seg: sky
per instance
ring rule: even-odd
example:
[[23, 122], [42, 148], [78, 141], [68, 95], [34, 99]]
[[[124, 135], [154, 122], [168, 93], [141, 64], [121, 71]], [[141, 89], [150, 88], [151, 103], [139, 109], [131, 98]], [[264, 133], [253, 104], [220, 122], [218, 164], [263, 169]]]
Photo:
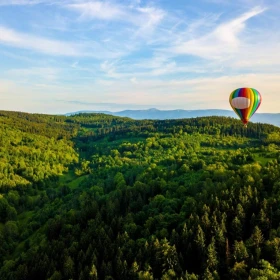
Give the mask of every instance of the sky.
[[103, 110], [118, 111], [126, 109], [146, 109], [151, 108], [166, 109], [226, 109], [231, 110], [228, 99], [231, 92], [238, 87], [252, 87], [261, 92], [263, 100], [258, 112], [280, 113], [280, 0], [153, 0], [121, 0], [96, 1], [82, 0], [0, 0], [0, 110], [10, 110], [37, 113], [61, 114], [81, 110]]

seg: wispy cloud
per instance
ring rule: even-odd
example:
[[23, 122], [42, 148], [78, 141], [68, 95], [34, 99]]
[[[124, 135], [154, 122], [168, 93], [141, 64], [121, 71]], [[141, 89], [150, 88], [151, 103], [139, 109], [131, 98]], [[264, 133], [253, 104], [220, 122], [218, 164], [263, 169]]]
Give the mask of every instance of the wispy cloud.
[[117, 61], [113, 61], [109, 62], [107, 59], [106, 61], [102, 62], [100, 66], [101, 70], [101, 71], [105, 72], [108, 77], [113, 77], [117, 78], [119, 76], [116, 72], [116, 70], [115, 65], [119, 62]]
[[[125, 34], [123, 34], [126, 39], [129, 40], [131, 45], [135, 44], [135, 38], [142, 38], [146, 39], [153, 34], [155, 30], [163, 21], [166, 15], [166, 13], [163, 9], [149, 5], [145, 6], [140, 6], [140, 1], [135, 2], [130, 5], [127, 5], [115, 2], [109, 1], [95, 1], [87, 2], [81, 1], [83, 2], [66, 4], [63, 6], [79, 14], [79, 19], [83, 21], [94, 21], [98, 20], [107, 22], [108, 24], [112, 22], [124, 25], [129, 24], [129, 26], [121, 26], [122, 30], [126, 30]], [[116, 34], [116, 28], [114, 32]], [[130, 41], [133, 40], [134, 42]]]
[[136, 24], [140, 26], [140, 27], [134, 34], [134, 36], [141, 36], [141, 35], [145, 37], [147, 33], [149, 34], [153, 34], [155, 28], [156, 28], [166, 15], [166, 14], [163, 10], [152, 7], [147, 7], [143, 8], [138, 8], [137, 11], [141, 13], [136, 17], [132, 16], [133, 21], [131, 22], [135, 21]]
[[75, 43], [70, 43], [57, 40], [42, 38], [44, 37], [39, 37], [32, 35], [18, 32], [9, 28], [4, 27], [0, 25], [0, 43], [10, 45], [14, 47], [27, 49], [53, 55], [77, 56], [82, 55], [83, 53], [83, 47]]
[[157, 24], [163, 19], [164, 15], [164, 11], [153, 7], [142, 7], [131, 5], [123, 5], [115, 2], [103, 1], [93, 1], [89, 2], [83, 2], [79, 3], [67, 4], [64, 6], [70, 9], [79, 13], [82, 19], [95, 19], [126, 22], [129, 22], [137, 26], [148, 27], [152, 27]]
[[171, 51], [177, 54], [185, 54], [194, 55], [209, 59], [219, 59], [226, 55], [235, 54], [240, 46], [240, 40], [238, 36], [244, 30], [246, 21], [253, 17], [258, 15], [264, 12], [266, 8], [255, 7], [250, 11], [243, 14], [237, 18], [225, 23], [222, 23], [215, 28], [212, 32], [203, 36], [199, 38], [193, 39], [182, 43], [180, 42], [173, 47]]
[[[64, 2], [69, 0], [0, 0], [0, 6], [30, 6], [42, 4], [53, 5], [58, 5]], [[72, 0], [74, 1], [76, 0]]]
[[4, 6], [17, 5], [31, 5], [38, 4], [45, 1], [41, 0], [43, 1], [39, 0], [0, 0], [0, 6]]
[[121, 8], [121, 6], [107, 2], [95, 1], [91, 1], [93, 2], [85, 2], [83, 3], [69, 4], [65, 6], [75, 11], [79, 12], [82, 18], [92, 18], [110, 20], [117, 20], [122, 19], [125, 14], [125, 13]]
[[94, 41], [86, 41], [77, 43], [72, 41], [65, 41], [54, 39], [45, 38], [30, 34], [26, 33], [19, 32], [12, 29], [0, 26], [0, 44], [2, 44], [22, 49], [25, 49], [33, 51], [50, 55], [60, 56], [87, 57], [92, 57], [97, 59], [101, 59], [103, 57], [114, 58], [122, 55], [122, 50], [113, 50], [109, 48], [107, 49], [99, 43]]

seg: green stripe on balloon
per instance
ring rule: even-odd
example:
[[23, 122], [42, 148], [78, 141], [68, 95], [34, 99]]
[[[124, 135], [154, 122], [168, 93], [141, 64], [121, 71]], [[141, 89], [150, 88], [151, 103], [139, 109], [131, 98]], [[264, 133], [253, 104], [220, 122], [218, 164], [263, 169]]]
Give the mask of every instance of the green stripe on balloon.
[[253, 89], [251, 89], [254, 95], [255, 99], [254, 105], [250, 113], [250, 119], [252, 116], [256, 111], [260, 102], [260, 95], [258, 91], [252, 88]]

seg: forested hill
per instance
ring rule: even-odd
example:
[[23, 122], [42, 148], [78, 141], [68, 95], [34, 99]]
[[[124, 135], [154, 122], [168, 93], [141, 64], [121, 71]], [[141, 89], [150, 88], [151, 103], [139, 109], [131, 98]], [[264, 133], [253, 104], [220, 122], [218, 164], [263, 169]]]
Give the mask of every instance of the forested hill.
[[[139, 119], [137, 120], [146, 119], [161, 119], [159, 120], [174, 119], [191, 118], [198, 117], [221, 116], [238, 118], [236, 114], [233, 110], [210, 109], [200, 110], [184, 110], [180, 109], [176, 110], [159, 110], [155, 108], [143, 110], [125, 110], [117, 112], [103, 111], [98, 112], [122, 117], [129, 117], [133, 119]], [[280, 127], [280, 113], [255, 113], [249, 121], [255, 123], [257, 122], [270, 124], [275, 125]], [[77, 112], [73, 112], [65, 115], [72, 115], [80, 113], [98, 113], [93, 111], [79, 111]]]
[[72, 116], [60, 116], [0, 111], [0, 279], [26, 280], [39, 279], [60, 280], [77, 279], [207, 279], [249, 279], [253, 280], [280, 279], [280, 128], [268, 124], [251, 123], [245, 128], [237, 119], [222, 117], [210, 117], [161, 121], [143, 120], [139, 121], [102, 114], [80, 114]]

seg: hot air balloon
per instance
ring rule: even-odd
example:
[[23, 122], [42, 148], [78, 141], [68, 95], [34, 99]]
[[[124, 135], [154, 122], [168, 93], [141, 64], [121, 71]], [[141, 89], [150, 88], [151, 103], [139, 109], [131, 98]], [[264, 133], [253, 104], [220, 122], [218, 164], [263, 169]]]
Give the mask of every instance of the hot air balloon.
[[229, 99], [230, 104], [233, 109], [240, 118], [244, 125], [246, 127], [249, 120], [257, 110], [259, 107], [261, 103], [262, 99], [261, 95], [256, 89], [250, 88], [238, 88], [231, 93]]

